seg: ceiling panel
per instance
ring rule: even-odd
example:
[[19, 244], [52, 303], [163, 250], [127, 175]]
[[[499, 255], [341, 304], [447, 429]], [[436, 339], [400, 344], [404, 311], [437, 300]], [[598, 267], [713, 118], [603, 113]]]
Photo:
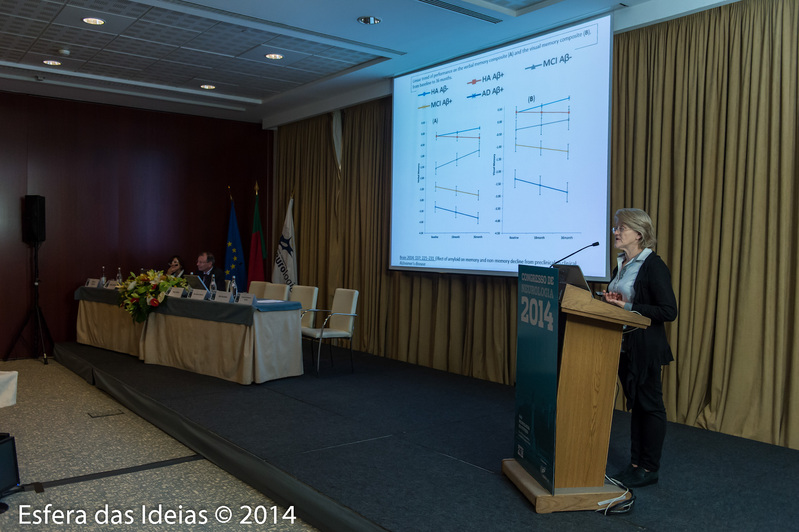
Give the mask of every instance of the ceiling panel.
[[36, 20], [48, 21], [55, 17], [62, 7], [63, 2], [52, 2], [44, 0], [39, 2], [12, 0], [0, 0], [0, 14], [6, 14]]
[[0, 39], [8, 44], [7, 48], [0, 49], [0, 61], [15, 63], [20, 62], [25, 55], [25, 50], [28, 46], [31, 40], [21, 37], [0, 33]]
[[195, 38], [202, 33], [193, 29], [182, 28], [161, 24], [151, 21], [147, 21], [139, 20], [126, 29], [123, 36], [140, 40], [174, 46], [181, 46]]
[[[291, 109], [308, 108], [317, 101], [349, 100], [372, 85], [385, 95], [390, 77], [541, 32], [572, 21], [640, 4], [671, 5], [673, 0], [545, 0], [292, 0], [287, 2], [244, 0], [0, 0], [0, 89], [11, 91], [265, 123]], [[86, 15], [106, 19], [106, 24], [97, 28], [81, 21]], [[360, 16], [375, 16], [381, 23], [369, 26], [358, 23]], [[286, 59], [269, 62], [263, 55], [277, 49]], [[55, 67], [43, 65], [42, 60], [59, 59], [63, 65]], [[198, 89], [203, 82], [217, 85], [213, 92]]]
[[[64, 57], [57, 51], [63, 46], [56, 42], [43, 39], [36, 39], [30, 47], [30, 51], [44, 55], [50, 58], [60, 59]], [[68, 58], [75, 60], [88, 61], [104, 48], [100, 47], [87, 47], [74, 44], [70, 44], [68, 48], [70, 52]]]
[[58, 47], [76, 45], [101, 49], [110, 43], [116, 37], [112, 34], [94, 31], [87, 31], [73, 27], [55, 24], [51, 24], [35, 36], [35, 38], [55, 43], [54, 53]]
[[157, 60], [151, 57], [139, 55], [134, 55], [106, 50], [100, 52], [93, 57], [90, 63], [110, 67], [120, 67], [124, 69], [143, 70], [154, 64]]
[[117, 37], [103, 49], [107, 52], [117, 52], [126, 54], [159, 59], [167, 56], [178, 50], [179, 46], [171, 45], [130, 37], [126, 35]]
[[[34, 35], [40, 34], [47, 26], [47, 22], [9, 15], [0, 16], [0, 32], [17, 36], [25, 36], [30, 39], [34, 39]], [[2, 48], [8, 43], [3, 42]]]
[[175, 11], [153, 7], [141, 16], [141, 20], [197, 33], [202, 33], [217, 24], [217, 21]]
[[78, 72], [106, 78], [116, 78], [132, 80], [141, 79], [141, 69], [137, 68], [130, 68], [130, 64], [105, 64], [94, 61], [84, 63], [79, 67]]
[[135, 18], [139, 18], [152, 8], [148, 5], [131, 1], [119, 0], [64, 0], [58, 3], [64, 4], [65, 9], [73, 8], [81, 8], [99, 12]]
[[276, 36], [274, 33], [223, 23], [219, 23], [200, 34], [186, 44], [189, 48], [233, 56], [237, 56], [257, 46], [270, 40]]

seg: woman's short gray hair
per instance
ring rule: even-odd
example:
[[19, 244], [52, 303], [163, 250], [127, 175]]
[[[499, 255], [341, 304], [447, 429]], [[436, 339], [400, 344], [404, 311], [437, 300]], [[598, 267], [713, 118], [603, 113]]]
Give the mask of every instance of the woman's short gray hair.
[[654, 248], [657, 242], [653, 223], [650, 217], [645, 211], [634, 208], [623, 208], [616, 211], [615, 216], [615, 226], [623, 225], [641, 235], [641, 246], [644, 248]]

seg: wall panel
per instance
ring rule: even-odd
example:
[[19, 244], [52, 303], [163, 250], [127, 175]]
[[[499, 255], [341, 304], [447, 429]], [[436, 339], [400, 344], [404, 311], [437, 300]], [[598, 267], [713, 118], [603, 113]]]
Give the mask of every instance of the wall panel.
[[[257, 179], [262, 192], [260, 204], [262, 223], [270, 220], [271, 189], [273, 161], [273, 133], [254, 124], [57, 100], [0, 92], [0, 210], [0, 251], [6, 260], [3, 271], [9, 285], [8, 297], [17, 305], [4, 305], [0, 344], [3, 356], [10, 352], [12, 358], [26, 356], [30, 349], [24, 342], [11, 347], [32, 303], [31, 248], [21, 241], [21, 202], [25, 194], [45, 195], [47, 236], [39, 251], [41, 306], [55, 341], [74, 340], [77, 309], [73, 291], [89, 277], [99, 277], [102, 265], [110, 276], [121, 266], [123, 274], [143, 268], [163, 269], [171, 254], [180, 254], [193, 271], [198, 252], [209, 250], [223, 265], [230, 203], [228, 185], [234, 200], [244, 248], [247, 253], [255, 200], [254, 186]], [[29, 327], [24, 338], [31, 338]], [[264, 227], [267, 236], [271, 228]]]

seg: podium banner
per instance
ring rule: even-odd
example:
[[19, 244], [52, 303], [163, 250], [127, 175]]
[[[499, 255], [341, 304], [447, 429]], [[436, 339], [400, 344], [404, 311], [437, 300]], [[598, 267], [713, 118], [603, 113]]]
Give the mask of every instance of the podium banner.
[[553, 493], [554, 483], [555, 426], [556, 420], [558, 363], [558, 269], [519, 265], [518, 275], [516, 407], [514, 458], [546, 489]]

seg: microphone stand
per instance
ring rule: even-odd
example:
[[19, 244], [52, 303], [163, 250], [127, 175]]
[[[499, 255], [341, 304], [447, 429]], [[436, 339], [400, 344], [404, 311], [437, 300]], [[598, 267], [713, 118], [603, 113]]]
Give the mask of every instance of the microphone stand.
[[583, 247], [572, 253], [551, 264], [550, 267], [554, 267], [557, 264], [582, 251], [582, 250], [586, 249], [590, 247], [594, 247], [599, 245], [598, 241]]

